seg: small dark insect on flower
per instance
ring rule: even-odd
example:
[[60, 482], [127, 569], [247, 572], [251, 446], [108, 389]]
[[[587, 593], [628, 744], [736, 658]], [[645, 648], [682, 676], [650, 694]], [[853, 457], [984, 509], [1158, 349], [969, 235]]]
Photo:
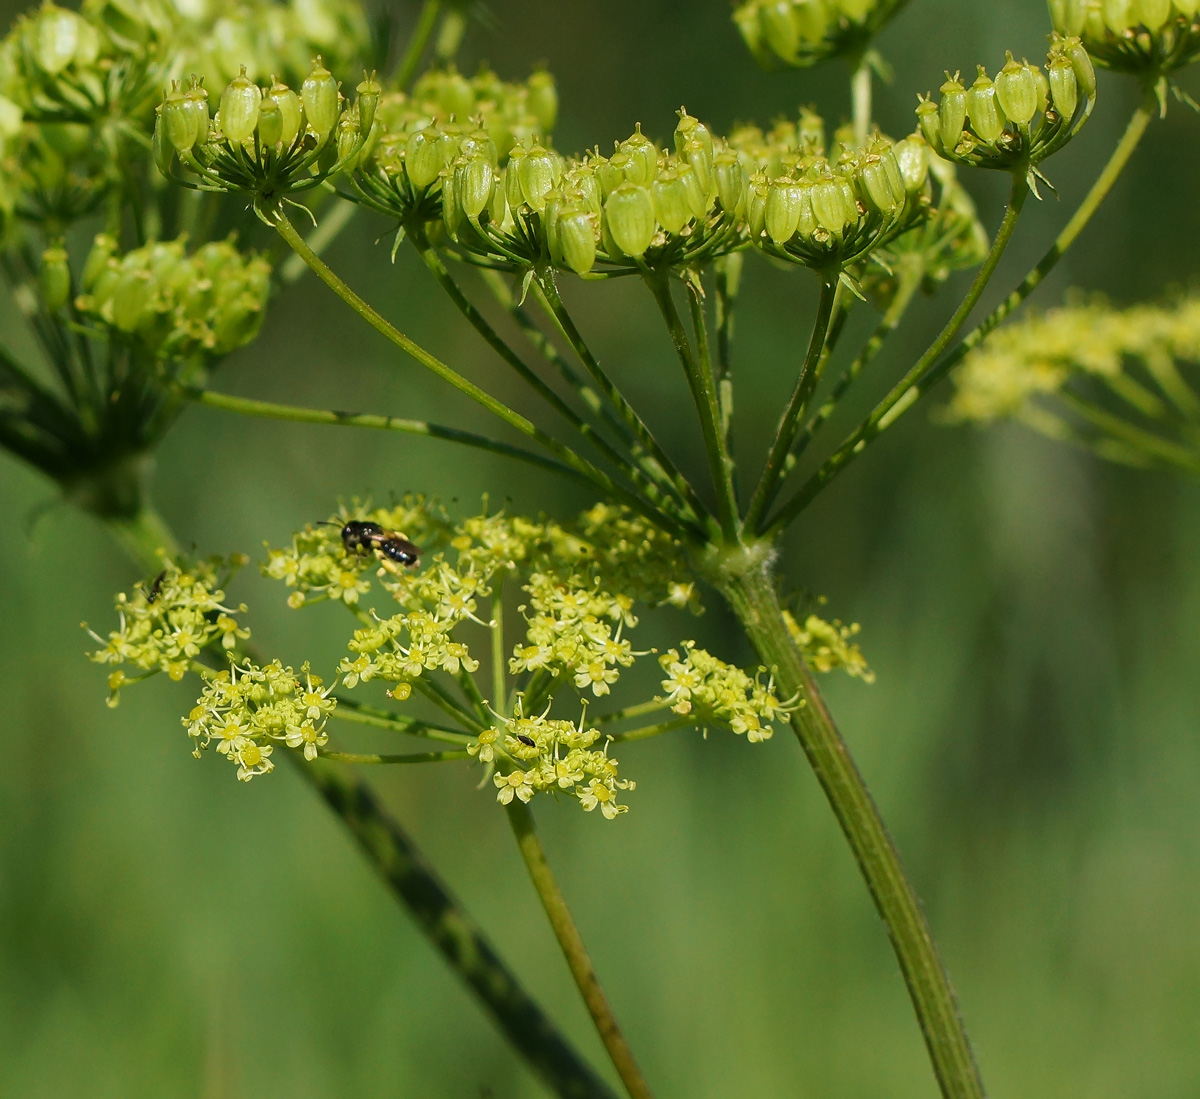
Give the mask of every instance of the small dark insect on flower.
[[[420, 548], [401, 534], [387, 529], [371, 521], [349, 520], [340, 527], [340, 535], [347, 555], [376, 551], [385, 567], [397, 565], [404, 567], [418, 566], [421, 553]], [[329, 521], [320, 521], [325, 525], [337, 526], [339, 524]]]
[[161, 592], [162, 585], [167, 575], [167, 570], [163, 569], [155, 578], [152, 582], [147, 592], [147, 604], [153, 604]]
[[522, 734], [516, 734], [516, 739], [527, 746], [532, 747], [536, 747], [536, 742], [529, 736]]

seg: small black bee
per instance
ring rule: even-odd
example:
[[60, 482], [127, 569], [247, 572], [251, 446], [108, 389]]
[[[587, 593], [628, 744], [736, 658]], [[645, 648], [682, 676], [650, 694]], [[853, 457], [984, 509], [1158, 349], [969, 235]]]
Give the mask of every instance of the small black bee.
[[[347, 555], [376, 551], [385, 567], [396, 565], [403, 567], [415, 567], [419, 564], [421, 549], [401, 534], [387, 529], [374, 522], [359, 520], [348, 520], [340, 529], [341, 539]], [[328, 521], [320, 521], [325, 525], [337, 526], [338, 524]]]
[[168, 571], [164, 569], [156, 576], [147, 592], [147, 603], [152, 605], [161, 593], [162, 586]]

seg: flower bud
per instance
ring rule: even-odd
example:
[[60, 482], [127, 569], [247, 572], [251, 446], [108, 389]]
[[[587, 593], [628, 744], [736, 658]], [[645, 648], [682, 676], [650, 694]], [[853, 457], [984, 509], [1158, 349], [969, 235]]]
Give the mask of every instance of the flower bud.
[[936, 146], [950, 152], [954, 150], [961, 139], [967, 114], [966, 103], [966, 92], [957, 73], [952, 77], [947, 74], [947, 81], [940, 87], [941, 99], [938, 106], [939, 128], [939, 140]]
[[558, 184], [562, 174], [562, 163], [561, 158], [539, 145], [531, 149], [516, 162], [516, 175], [519, 182], [519, 192], [522, 197], [522, 201], [539, 214], [545, 208], [545, 194]]
[[43, 251], [39, 282], [42, 296], [46, 309], [50, 312], [56, 312], [64, 306], [70, 296], [71, 278], [66, 249], [60, 246], [54, 246]]
[[336, 126], [339, 116], [339, 98], [338, 85], [329, 71], [325, 69], [319, 56], [314, 61], [312, 70], [302, 83], [300, 96], [308, 124], [319, 140], [323, 142]]
[[916, 110], [919, 127], [927, 145], [934, 149], [942, 147], [940, 137], [939, 110], [938, 105], [928, 98], [921, 96]]
[[1070, 122], [1074, 115], [1078, 104], [1078, 86], [1072, 63], [1062, 54], [1051, 57], [1047, 65], [1047, 69], [1051, 100], [1055, 109], [1066, 122]]
[[558, 103], [557, 90], [553, 76], [544, 70], [540, 70], [531, 74], [526, 84], [527, 90], [526, 107], [530, 114], [535, 118], [542, 133], [548, 133], [553, 130], [557, 119]]
[[489, 205], [496, 182], [495, 171], [490, 161], [485, 155], [476, 154], [469, 157], [462, 158], [457, 162], [454, 173], [454, 187], [458, 202], [461, 206], [463, 212], [469, 219], [476, 219]]
[[1005, 118], [997, 102], [995, 86], [982, 66], [979, 66], [977, 78], [966, 94], [967, 112], [973, 130], [980, 140], [986, 144], [993, 144], [1004, 131]]
[[995, 82], [995, 97], [1004, 116], [1019, 126], [1025, 126], [1031, 121], [1037, 112], [1040, 96], [1035, 70], [1029, 65], [1016, 63], [1009, 51], [1006, 63], [997, 76]]
[[741, 163], [736, 154], [726, 150], [715, 159], [713, 172], [718, 196], [723, 210], [731, 216], [739, 212], [745, 197], [746, 183], [745, 175]]
[[692, 216], [689, 206], [686, 187], [677, 170], [669, 169], [660, 173], [651, 185], [654, 211], [658, 221], [665, 231], [670, 234], [676, 234], [690, 221]]
[[358, 121], [360, 132], [365, 135], [370, 132], [382, 90], [373, 72], [368, 76], [364, 76], [364, 80], [357, 85], [356, 90], [357, 97], [356, 104], [358, 112]]
[[916, 195], [924, 185], [928, 174], [928, 163], [927, 146], [918, 135], [913, 135], [896, 143], [893, 150], [900, 173], [904, 190], [908, 195]]
[[613, 241], [622, 252], [631, 257], [642, 256], [653, 240], [656, 230], [654, 204], [650, 191], [644, 187], [627, 182], [615, 188], [605, 201], [604, 218]]
[[635, 126], [635, 133], [620, 144], [619, 151], [629, 158], [625, 171], [627, 180], [646, 187], [654, 178], [657, 171], [658, 159], [658, 150], [652, 141], [641, 132], [640, 123]]
[[290, 148], [300, 130], [303, 120], [302, 108], [300, 98], [295, 91], [272, 78], [272, 84], [264, 95], [263, 106], [270, 100], [278, 108], [281, 127], [279, 140], [284, 148]]
[[594, 265], [596, 254], [596, 238], [592, 215], [577, 207], [564, 207], [557, 220], [558, 246], [564, 261], [569, 268], [581, 275], [590, 271]]
[[277, 102], [269, 97], [264, 97], [260, 103], [256, 129], [259, 142], [262, 147], [272, 149], [281, 141], [283, 132], [282, 112]]
[[234, 78], [226, 87], [221, 96], [220, 113], [221, 128], [226, 140], [232, 144], [239, 144], [251, 137], [255, 131], [258, 118], [261, 95], [261, 91], [246, 75], [246, 67], [242, 66], [240, 75]]
[[432, 127], [412, 132], [407, 140], [405, 148], [405, 164], [408, 177], [412, 185], [419, 189], [427, 188], [435, 182], [446, 165], [446, 155], [450, 147], [450, 139], [440, 131]]
[[802, 197], [801, 187], [796, 181], [786, 177], [780, 177], [771, 182], [767, 195], [764, 214], [764, 227], [768, 235], [775, 244], [781, 245], [790, 240], [795, 233], [800, 217]]

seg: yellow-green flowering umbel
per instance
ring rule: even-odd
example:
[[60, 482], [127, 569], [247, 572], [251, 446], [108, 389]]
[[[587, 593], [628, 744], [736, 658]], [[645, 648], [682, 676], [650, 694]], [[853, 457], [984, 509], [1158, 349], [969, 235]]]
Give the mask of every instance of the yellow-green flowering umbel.
[[[203, 692], [183, 722], [198, 755], [213, 742], [244, 780], [272, 771], [279, 748], [364, 762], [403, 761], [405, 757], [359, 756], [329, 749], [329, 719], [356, 721], [453, 745], [429, 759], [473, 759], [486, 768], [500, 804], [550, 793], [612, 818], [627, 810], [620, 796], [635, 785], [623, 776], [612, 746], [685, 727], [725, 727], [755, 743], [765, 741], [798, 703], [778, 696], [769, 670], [746, 671], [686, 641], [664, 653], [635, 647], [631, 637], [646, 609], [698, 610], [695, 585], [683, 548], [677, 541], [625, 510], [600, 503], [569, 524], [488, 512], [456, 521], [425, 499], [411, 498], [391, 508], [352, 507], [296, 533], [288, 546], [270, 548], [262, 571], [288, 588], [293, 609], [334, 600], [350, 611], [346, 654], [328, 678], [250, 656], [241, 645], [249, 633], [239, 623], [245, 608], [227, 606], [212, 565], [168, 566], [160, 577], [118, 600], [121, 621], [92, 659], [112, 665], [111, 690], [161, 670], [176, 679], [193, 670], [204, 682]], [[871, 678], [849, 628], [813, 615], [794, 634], [815, 668]], [[644, 658], [658, 658], [662, 693], [628, 699], [625, 673]], [[389, 538], [420, 545], [420, 567], [400, 568], [383, 550]], [[636, 725], [636, 717], [660, 715], [651, 725]]]

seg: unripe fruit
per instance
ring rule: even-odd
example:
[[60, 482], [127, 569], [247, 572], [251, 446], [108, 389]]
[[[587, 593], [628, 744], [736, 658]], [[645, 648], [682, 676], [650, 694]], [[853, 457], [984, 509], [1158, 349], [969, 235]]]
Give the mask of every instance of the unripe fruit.
[[253, 135], [257, 123], [262, 92], [246, 75], [245, 65], [241, 67], [241, 73], [228, 84], [222, 94], [220, 107], [221, 127], [226, 140], [232, 144], [240, 144]]
[[642, 256], [653, 240], [656, 230], [654, 203], [650, 192], [644, 187], [626, 182], [615, 188], [605, 201], [604, 218], [610, 234], [614, 242], [621, 251], [632, 258]]
[[303, 82], [300, 95], [308, 125], [316, 135], [319, 141], [323, 141], [336, 127], [339, 116], [339, 97], [338, 86], [331, 73], [325, 69], [319, 56], [314, 61], [314, 67]]

